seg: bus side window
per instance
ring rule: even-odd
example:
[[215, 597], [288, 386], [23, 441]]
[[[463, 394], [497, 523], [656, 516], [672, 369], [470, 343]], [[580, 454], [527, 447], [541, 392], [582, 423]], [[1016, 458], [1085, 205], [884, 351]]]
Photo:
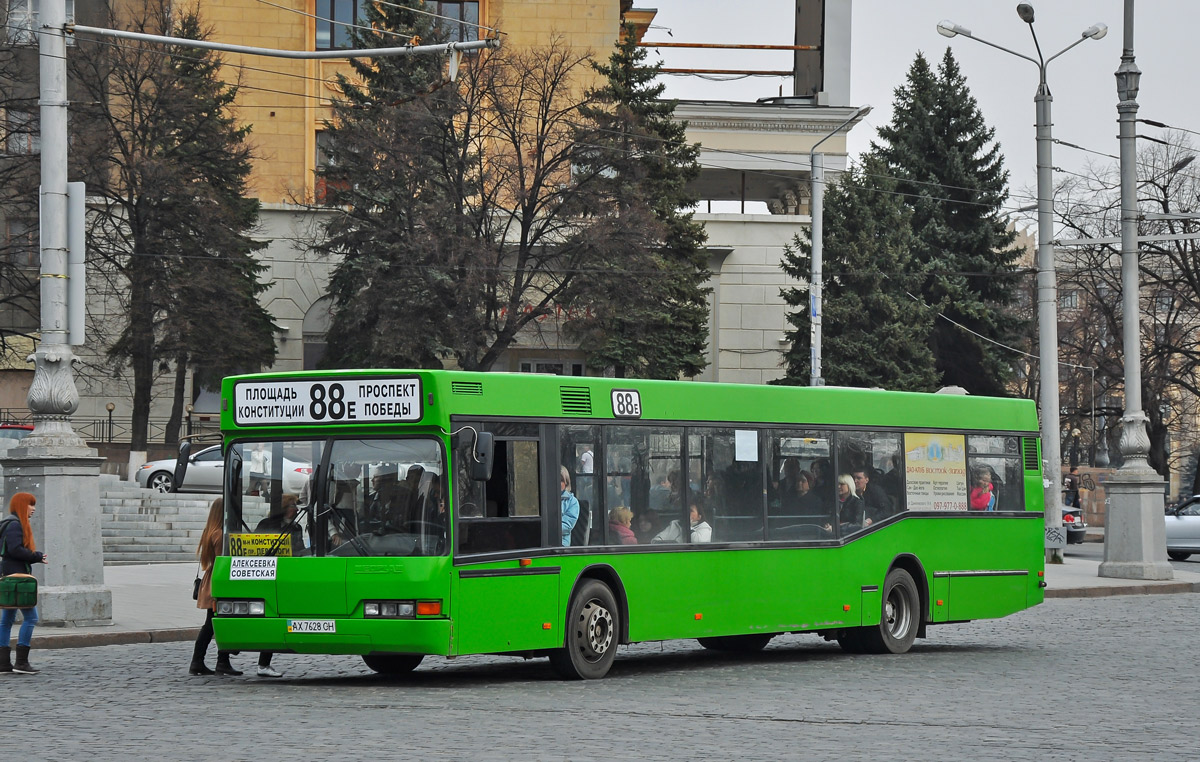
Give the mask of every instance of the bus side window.
[[[745, 429], [738, 431], [731, 428], [691, 428], [689, 432], [689, 483], [698, 485], [696, 494], [691, 495], [693, 500], [698, 500], [705, 520], [712, 528], [711, 542], [759, 541], [763, 539], [763, 466], [758, 447], [758, 431]], [[693, 542], [701, 541], [693, 531]]]
[[968, 471], [973, 477], [985, 476], [992, 485], [991, 489], [994, 496], [990, 510], [1005, 511], [1024, 511], [1023, 465], [1020, 456], [1018, 438], [996, 435], [970, 435], [968, 439]]
[[598, 433], [595, 426], [561, 426], [559, 437], [560, 441], [559, 462], [561, 467], [566, 468], [571, 479], [573, 494], [578, 501], [580, 510], [570, 535], [570, 546], [603, 545], [604, 524], [601, 520], [602, 512], [595, 476]]
[[771, 464], [770, 480], [777, 484], [768, 508], [767, 539], [779, 541], [813, 541], [826, 540], [832, 537], [834, 507], [836, 500], [832, 452], [833, 433], [828, 430], [769, 430], [767, 449], [777, 460]]
[[[542, 543], [539, 456], [539, 443], [535, 440], [516, 440], [497, 437], [495, 444], [495, 456], [491, 478], [486, 482], [474, 482], [460, 472], [458, 506], [458, 546], [460, 553], [479, 553], [540, 547]], [[460, 462], [470, 455], [460, 452]]]

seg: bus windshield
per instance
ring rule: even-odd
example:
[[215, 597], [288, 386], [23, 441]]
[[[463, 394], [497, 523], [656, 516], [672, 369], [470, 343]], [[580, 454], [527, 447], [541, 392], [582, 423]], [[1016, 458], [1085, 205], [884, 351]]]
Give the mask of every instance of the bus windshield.
[[[432, 438], [361, 439], [243, 442], [233, 445], [231, 458], [242, 460], [237, 486], [241, 501], [230, 501], [230, 555], [279, 555], [390, 556], [443, 555], [446, 551], [444, 460], [440, 443]], [[281, 459], [282, 469], [273, 467]]]

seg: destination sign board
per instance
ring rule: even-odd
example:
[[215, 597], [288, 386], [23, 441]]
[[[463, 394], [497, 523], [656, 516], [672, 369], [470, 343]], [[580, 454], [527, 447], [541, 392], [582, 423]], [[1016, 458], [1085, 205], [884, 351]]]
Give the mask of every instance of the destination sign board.
[[420, 378], [398, 378], [256, 381], [238, 382], [234, 390], [234, 422], [239, 426], [324, 424], [388, 422], [417, 422], [423, 416]]

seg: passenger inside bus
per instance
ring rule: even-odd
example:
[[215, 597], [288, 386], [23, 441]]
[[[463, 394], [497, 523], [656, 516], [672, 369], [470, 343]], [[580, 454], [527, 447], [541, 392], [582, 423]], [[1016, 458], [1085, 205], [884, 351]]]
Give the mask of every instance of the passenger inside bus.
[[882, 488], [871, 479], [871, 469], [865, 467], [855, 468], [852, 474], [856, 496], [863, 501], [866, 515], [872, 522], [879, 521], [894, 513], [892, 502]]
[[[855, 493], [853, 477], [849, 474], [840, 474], [837, 480], [837, 515], [840, 528], [842, 534], [847, 534], [869, 526], [873, 521], [865, 515], [865, 506], [863, 502]], [[832, 525], [826, 525], [826, 530], [832, 530]]]
[[268, 516], [259, 521], [255, 528], [255, 533], [266, 533], [287, 535], [290, 543], [286, 553], [279, 549], [272, 555], [286, 555], [297, 556], [306, 554], [306, 549], [303, 537], [303, 527], [295, 520], [298, 511], [296, 494], [284, 493], [281, 497], [277, 507], [273, 506]]
[[609, 543], [626, 545], [639, 543], [632, 527], [633, 513], [626, 508], [618, 506], [609, 511]]
[[[707, 543], [711, 541], [712, 533], [711, 526], [705, 521], [704, 512], [699, 500], [691, 502], [689, 509], [690, 529], [690, 541], [696, 543]], [[652, 543], [683, 543], [689, 541], [689, 536], [684, 530], [679, 520], [675, 518], [665, 528], [653, 537]]]

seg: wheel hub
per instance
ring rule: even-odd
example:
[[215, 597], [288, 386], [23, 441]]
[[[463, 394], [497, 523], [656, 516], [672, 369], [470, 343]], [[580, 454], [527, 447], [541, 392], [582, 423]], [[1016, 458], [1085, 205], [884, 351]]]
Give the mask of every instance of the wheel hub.
[[889, 596], [884, 609], [884, 616], [889, 632], [893, 637], [901, 638], [908, 632], [910, 613], [908, 607], [901, 593], [895, 592]]
[[600, 658], [607, 652], [611, 645], [613, 637], [613, 622], [611, 613], [597, 602], [592, 600], [584, 609], [585, 633], [585, 640], [587, 648], [590, 652], [589, 657]]

